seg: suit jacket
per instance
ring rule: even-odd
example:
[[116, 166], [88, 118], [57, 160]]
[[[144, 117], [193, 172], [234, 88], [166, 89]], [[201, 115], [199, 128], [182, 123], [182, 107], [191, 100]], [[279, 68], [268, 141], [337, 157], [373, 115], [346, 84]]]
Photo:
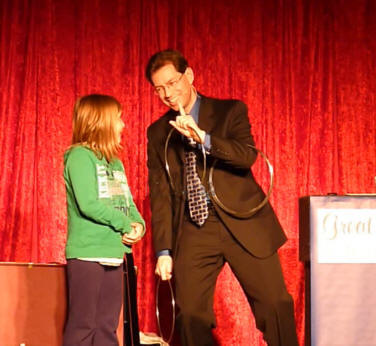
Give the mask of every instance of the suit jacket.
[[[199, 127], [211, 135], [211, 148], [210, 153], [207, 157], [207, 172], [213, 163], [214, 159], [218, 159], [213, 172], [213, 181], [217, 196], [224, 204], [237, 211], [246, 211], [258, 205], [265, 197], [264, 193], [253, 177], [250, 167], [256, 160], [257, 153], [247, 145], [255, 145], [250, 130], [247, 108], [243, 102], [235, 100], [221, 100], [209, 98], [202, 96], [199, 114]], [[148, 127], [147, 133], [148, 141], [148, 162], [150, 195], [152, 214], [152, 227], [154, 248], [156, 252], [166, 249], [172, 249], [175, 256], [179, 246], [179, 237], [185, 205], [184, 142], [181, 135], [176, 130], [171, 136], [167, 150], [167, 158], [172, 184], [168, 176], [165, 165], [165, 145], [167, 137], [172, 127], [168, 122], [177, 116], [178, 112], [170, 110]], [[213, 202], [215, 208], [221, 220], [243, 247], [253, 255], [261, 258], [271, 255], [286, 241], [286, 237], [276, 216], [269, 203], [254, 215], [246, 219], [240, 219], [230, 215], [221, 209]], [[198, 154], [197, 165], [200, 177], [202, 173], [202, 156]], [[207, 188], [207, 180], [204, 184]]]

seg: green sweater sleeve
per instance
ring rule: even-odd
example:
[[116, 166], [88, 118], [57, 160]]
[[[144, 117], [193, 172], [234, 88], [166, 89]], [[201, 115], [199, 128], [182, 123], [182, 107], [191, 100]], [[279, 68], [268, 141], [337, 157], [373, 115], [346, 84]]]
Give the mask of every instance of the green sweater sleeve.
[[136, 222], [142, 224], [143, 226], [144, 231], [143, 232], [143, 236], [145, 233], [145, 222], [139, 212], [132, 198], [130, 204], [130, 220], [131, 218], [132, 222]]
[[86, 217], [98, 223], [111, 226], [114, 230], [122, 233], [123, 234], [131, 231], [131, 226], [132, 218], [128, 217], [121, 211], [106, 204], [97, 197], [97, 187], [96, 166], [94, 160], [90, 157], [90, 153], [87, 149], [81, 148], [76, 148], [71, 151], [66, 162], [66, 173], [70, 181], [74, 196], [77, 202], [78, 207], [81, 213]]

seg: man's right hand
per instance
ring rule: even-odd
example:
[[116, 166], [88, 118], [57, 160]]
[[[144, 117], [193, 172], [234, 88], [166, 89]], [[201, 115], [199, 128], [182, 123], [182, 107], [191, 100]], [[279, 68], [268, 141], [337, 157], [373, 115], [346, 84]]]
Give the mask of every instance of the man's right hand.
[[172, 268], [173, 264], [172, 257], [168, 255], [162, 255], [158, 257], [158, 258], [156, 266], [155, 273], [160, 276], [160, 277], [163, 281], [171, 279], [172, 275]]

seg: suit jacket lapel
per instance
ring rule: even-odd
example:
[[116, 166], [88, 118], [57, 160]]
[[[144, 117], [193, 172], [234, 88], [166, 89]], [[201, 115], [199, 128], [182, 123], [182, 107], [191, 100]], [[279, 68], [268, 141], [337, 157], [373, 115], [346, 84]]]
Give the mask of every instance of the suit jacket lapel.
[[[184, 162], [184, 149], [182, 141], [182, 135], [176, 130], [174, 130], [170, 138], [169, 145], [169, 150], [173, 150], [175, 149], [182, 162]], [[171, 110], [168, 113], [168, 121], [173, 120], [175, 120], [176, 117], [179, 113], [177, 111]], [[168, 124], [168, 130], [167, 134], [173, 129], [172, 125]]]
[[203, 96], [201, 96], [201, 102], [200, 106], [198, 124], [199, 128], [200, 128], [208, 133], [211, 133], [213, 128], [215, 124], [215, 116], [212, 102], [207, 98]]
[[[199, 119], [198, 124], [199, 128], [205, 131], [210, 134], [214, 133], [216, 124], [215, 120], [214, 104], [212, 100], [201, 95], [201, 101], [199, 113]], [[203, 164], [202, 155], [198, 155], [197, 168], [200, 176], [202, 176]], [[205, 181], [202, 183], [207, 187], [206, 185], [208, 177], [208, 171], [213, 161], [209, 155], [207, 158], [207, 169]]]

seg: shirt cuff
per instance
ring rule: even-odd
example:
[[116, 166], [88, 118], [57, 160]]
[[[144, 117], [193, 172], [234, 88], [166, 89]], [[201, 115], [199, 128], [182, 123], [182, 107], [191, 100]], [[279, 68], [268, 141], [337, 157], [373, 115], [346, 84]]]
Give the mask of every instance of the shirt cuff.
[[171, 256], [171, 250], [167, 249], [166, 249], [159, 251], [156, 255], [157, 258], [161, 256]]
[[211, 135], [206, 133], [205, 136], [204, 143], [204, 147], [206, 152], [210, 152], [211, 148]]

